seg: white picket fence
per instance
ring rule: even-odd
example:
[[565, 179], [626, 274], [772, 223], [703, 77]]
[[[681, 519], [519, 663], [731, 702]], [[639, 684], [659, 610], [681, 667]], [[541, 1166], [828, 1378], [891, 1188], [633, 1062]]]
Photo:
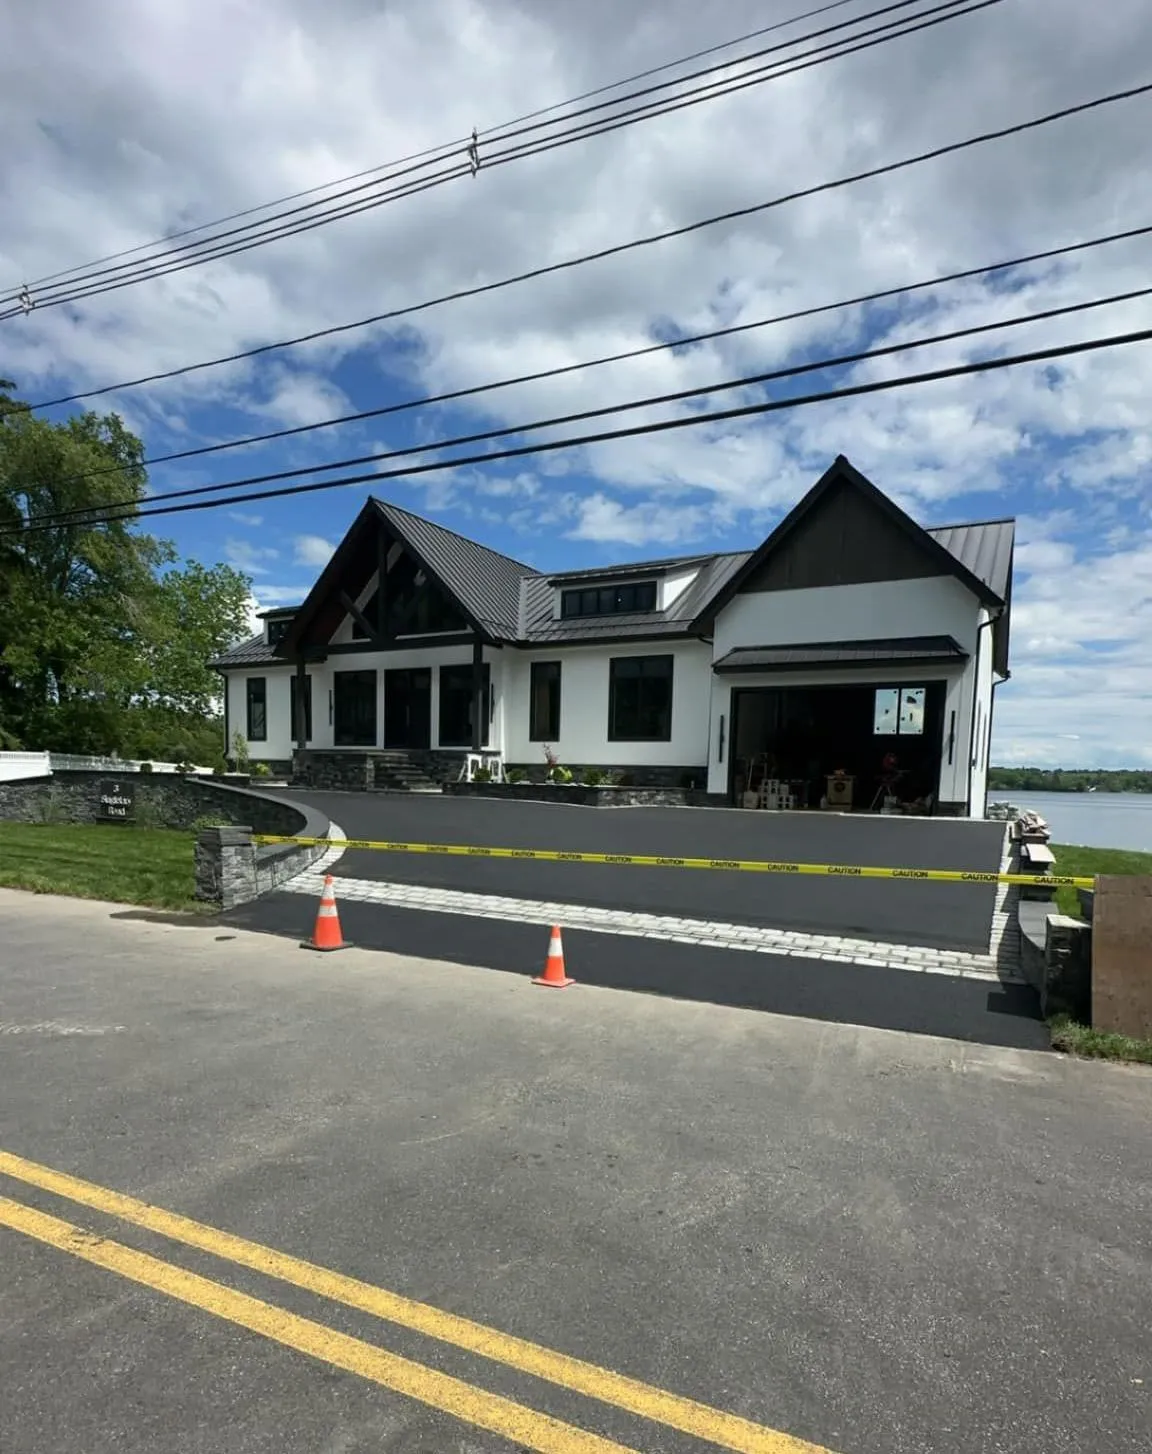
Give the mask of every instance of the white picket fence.
[[[55, 770], [107, 771], [119, 774], [139, 773], [142, 760], [127, 760], [114, 757], [40, 752], [8, 751], [0, 753], [0, 781], [9, 781], [49, 775]], [[151, 761], [152, 770], [157, 773], [175, 773], [179, 767], [178, 763]], [[211, 773], [211, 768], [197, 767], [192, 770], [197, 773]]]

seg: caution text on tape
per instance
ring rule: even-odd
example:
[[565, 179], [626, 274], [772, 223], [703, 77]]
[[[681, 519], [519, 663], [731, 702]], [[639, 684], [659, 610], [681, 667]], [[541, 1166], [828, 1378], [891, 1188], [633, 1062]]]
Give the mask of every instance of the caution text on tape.
[[419, 855], [438, 855], [483, 858], [731, 871], [749, 873], [909, 880], [963, 883], [1061, 886], [1091, 888], [1095, 880], [1089, 877], [1047, 876], [1039, 881], [1036, 875], [1007, 873], [750, 860], [664, 856], [466, 845], [432, 844], [356, 839], [330, 839], [271, 835], [253, 835], [258, 844], [289, 844]]

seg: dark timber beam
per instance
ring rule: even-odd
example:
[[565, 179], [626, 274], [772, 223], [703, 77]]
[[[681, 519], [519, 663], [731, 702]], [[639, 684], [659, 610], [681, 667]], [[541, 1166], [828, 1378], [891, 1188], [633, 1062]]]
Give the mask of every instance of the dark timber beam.
[[305, 758], [307, 749], [307, 704], [306, 695], [309, 683], [304, 655], [297, 656], [295, 680], [296, 684], [295, 705], [296, 706], [294, 728], [298, 760], [302, 763]]
[[472, 723], [472, 751], [481, 752], [485, 742], [487, 722], [487, 704], [485, 700], [483, 662], [483, 642], [480, 636], [476, 635], [473, 641], [472, 670], [472, 696], [473, 700]]
[[378, 642], [380, 638], [375, 625], [371, 623], [349, 595], [345, 592], [341, 591], [339, 598], [341, 604], [352, 618], [366, 633], [373, 642]]
[[377, 594], [377, 635], [380, 641], [388, 640], [387, 625], [388, 621], [387, 562], [391, 543], [385, 531], [380, 529], [377, 536], [378, 585]]

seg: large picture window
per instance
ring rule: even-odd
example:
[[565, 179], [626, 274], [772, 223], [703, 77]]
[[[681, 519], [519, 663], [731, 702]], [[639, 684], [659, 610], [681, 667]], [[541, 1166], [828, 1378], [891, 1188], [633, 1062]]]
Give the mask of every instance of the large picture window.
[[875, 690], [874, 735], [881, 736], [910, 735], [923, 735], [925, 716], [926, 688], [922, 686]]
[[[474, 689], [473, 666], [464, 664], [440, 667], [439, 736], [439, 745], [443, 747], [471, 747], [473, 743], [472, 721], [474, 706]], [[484, 662], [482, 669], [483, 693], [482, 702], [488, 705], [482, 708], [484, 719], [481, 724], [480, 746], [488, 744], [493, 703], [490, 682], [490, 665]]]
[[248, 742], [265, 741], [267, 737], [267, 683], [265, 677], [249, 677], [246, 683], [246, 725]]
[[609, 722], [608, 739], [619, 741], [670, 741], [672, 736], [673, 656], [654, 656], [613, 658], [610, 663]]
[[567, 618], [655, 611], [657, 596], [657, 583], [651, 580], [624, 584], [568, 589], [561, 593], [561, 616]]
[[372, 746], [376, 744], [377, 675], [374, 670], [358, 671], [338, 671], [333, 674], [333, 707], [334, 743], [338, 746]]
[[[294, 674], [290, 679], [290, 737], [295, 742], [298, 729], [297, 708], [299, 689], [299, 678]], [[312, 721], [312, 676], [305, 676], [304, 704], [305, 740], [310, 742], [313, 734]]]
[[530, 722], [529, 739], [536, 742], [554, 742], [560, 737], [561, 662], [553, 661], [538, 661], [531, 664], [530, 698]]

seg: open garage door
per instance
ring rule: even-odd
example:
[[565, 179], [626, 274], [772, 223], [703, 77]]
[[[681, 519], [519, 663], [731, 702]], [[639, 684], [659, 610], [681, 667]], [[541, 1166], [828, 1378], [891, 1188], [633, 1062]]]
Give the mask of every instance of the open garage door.
[[784, 783], [796, 808], [932, 813], [939, 799], [941, 768], [945, 751], [944, 712], [947, 683], [927, 680], [894, 686], [882, 681], [830, 686], [785, 686], [736, 689], [732, 695], [733, 724], [729, 790], [736, 805], [746, 802], [745, 793], [760, 793], [764, 782]]

